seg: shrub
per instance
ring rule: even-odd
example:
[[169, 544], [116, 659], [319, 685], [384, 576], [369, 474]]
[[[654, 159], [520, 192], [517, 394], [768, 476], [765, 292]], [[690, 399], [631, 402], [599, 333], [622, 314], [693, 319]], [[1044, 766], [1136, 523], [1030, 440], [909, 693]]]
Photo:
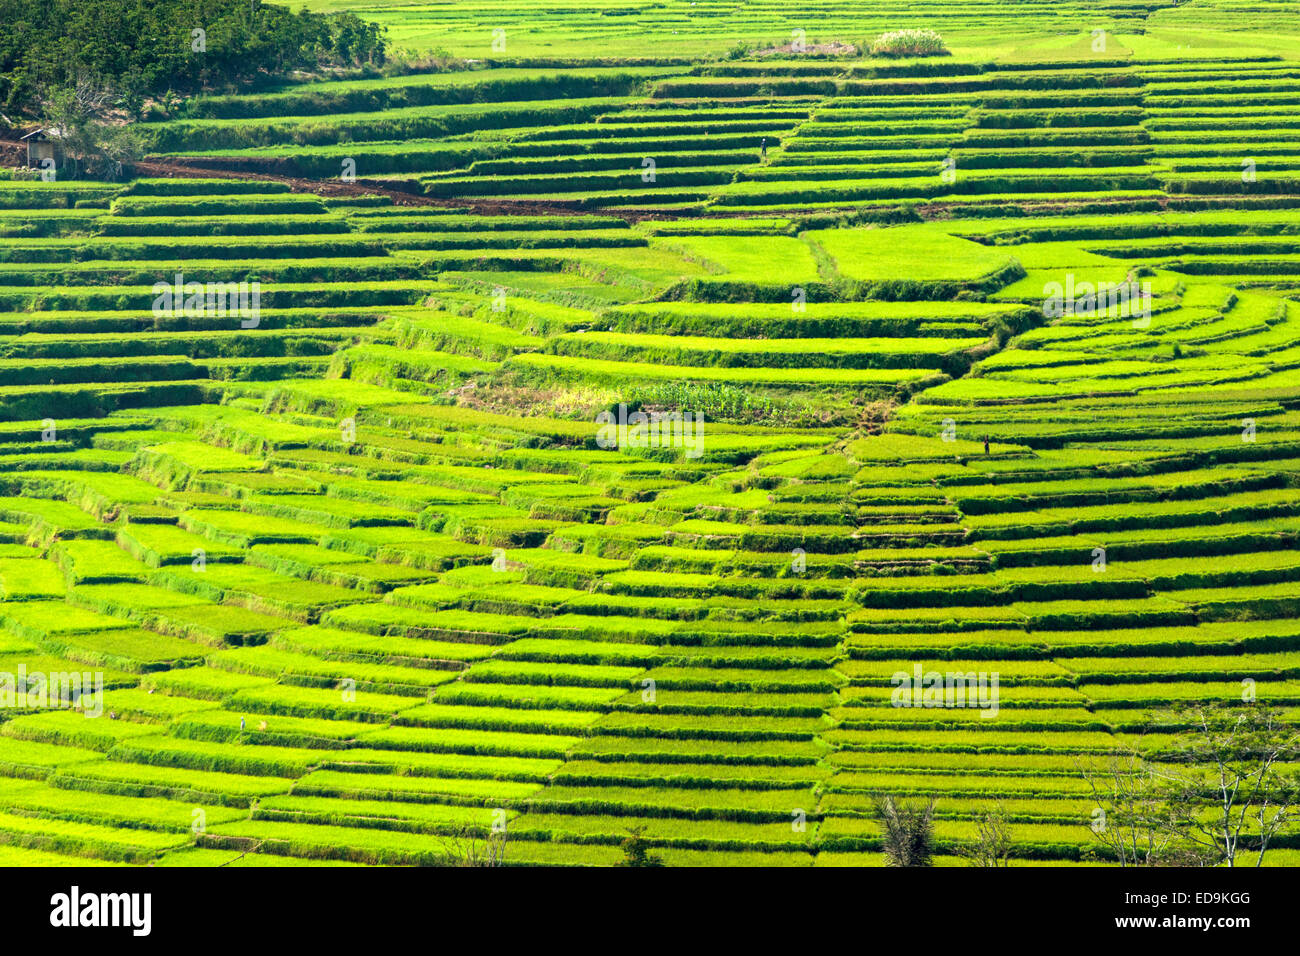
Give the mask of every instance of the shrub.
[[930, 866], [934, 840], [933, 821], [935, 802], [933, 797], [924, 804], [910, 804], [897, 802], [894, 797], [887, 795], [874, 799], [874, 808], [883, 833], [883, 848], [889, 865], [899, 867]]
[[928, 29], [909, 29], [882, 33], [871, 43], [871, 55], [898, 56], [916, 56], [947, 55], [948, 51], [939, 33]]
[[645, 827], [636, 827], [629, 830], [630, 836], [620, 844], [625, 858], [622, 865], [629, 867], [662, 867], [664, 864], [659, 856], [647, 852], [648, 843], [642, 836]]

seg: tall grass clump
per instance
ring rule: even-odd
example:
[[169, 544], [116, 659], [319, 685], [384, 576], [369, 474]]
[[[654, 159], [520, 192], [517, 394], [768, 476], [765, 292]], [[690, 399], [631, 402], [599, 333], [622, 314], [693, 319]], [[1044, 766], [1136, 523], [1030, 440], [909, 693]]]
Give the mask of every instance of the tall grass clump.
[[923, 56], [946, 55], [948, 51], [940, 35], [935, 31], [928, 29], [906, 29], [881, 33], [870, 45], [870, 54], [881, 56]]

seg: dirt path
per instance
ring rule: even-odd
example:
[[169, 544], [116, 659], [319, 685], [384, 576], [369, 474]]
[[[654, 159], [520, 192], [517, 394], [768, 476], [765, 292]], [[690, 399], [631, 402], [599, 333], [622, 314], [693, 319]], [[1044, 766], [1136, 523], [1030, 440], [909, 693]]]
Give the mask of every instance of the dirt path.
[[672, 220], [701, 214], [654, 209], [634, 210], [621, 207], [617, 210], [582, 206], [576, 203], [499, 200], [484, 200], [472, 198], [439, 198], [396, 187], [393, 182], [360, 179], [350, 183], [334, 180], [319, 180], [280, 174], [211, 168], [204, 166], [188, 166], [182, 162], [139, 161], [133, 164], [135, 171], [154, 177], [187, 178], [223, 178], [285, 183], [291, 191], [324, 196], [348, 196], [381, 195], [389, 197], [396, 206], [424, 206], [448, 209], [466, 209], [476, 216], [612, 216], [632, 223], [648, 220]]
[[390, 198], [395, 205], [461, 209], [468, 209], [476, 215], [595, 215], [592, 211], [578, 208], [570, 204], [437, 198], [397, 188], [390, 183], [362, 179], [351, 183], [332, 180], [316, 180], [277, 174], [237, 171], [185, 165], [181, 162], [162, 162], [141, 160], [133, 164], [135, 171], [152, 177], [175, 178], [221, 178], [248, 181], [274, 182], [287, 185], [291, 191], [330, 197], [381, 195]]
[[[360, 179], [350, 183], [337, 180], [314, 179], [277, 173], [216, 168], [200, 165], [186, 165], [182, 156], [178, 161], [141, 160], [131, 165], [136, 174], [162, 178], [199, 178], [265, 182], [285, 185], [293, 192], [329, 197], [386, 196], [397, 206], [468, 210], [470, 214], [484, 216], [565, 216], [616, 217], [631, 223], [646, 221], [673, 221], [684, 218], [701, 219], [746, 218], [749, 214], [743, 210], [717, 209], [678, 210], [584, 207], [577, 203], [431, 197], [399, 186], [392, 181]], [[1036, 214], [1064, 214], [1082, 205], [1121, 205], [1128, 200], [1067, 200], [1057, 203], [1038, 201], [1031, 203]], [[915, 204], [912, 211], [923, 221], [951, 219], [951, 202], [933, 201]], [[27, 150], [22, 142], [0, 139], [0, 164], [22, 165]], [[1169, 197], [1159, 197], [1162, 208], [1168, 204]], [[853, 214], [855, 207], [846, 207], [840, 213]]]

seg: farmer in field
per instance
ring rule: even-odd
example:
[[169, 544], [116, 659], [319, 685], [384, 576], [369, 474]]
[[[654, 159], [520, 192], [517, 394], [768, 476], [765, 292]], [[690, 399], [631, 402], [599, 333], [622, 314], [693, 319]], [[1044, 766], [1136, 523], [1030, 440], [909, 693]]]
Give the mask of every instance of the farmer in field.
[[990, 450], [990, 443], [987, 435], [983, 437], [984, 453], [988, 457]]
[[760, 144], [760, 161], [765, 163], [766, 157], [766, 137], [763, 137]]

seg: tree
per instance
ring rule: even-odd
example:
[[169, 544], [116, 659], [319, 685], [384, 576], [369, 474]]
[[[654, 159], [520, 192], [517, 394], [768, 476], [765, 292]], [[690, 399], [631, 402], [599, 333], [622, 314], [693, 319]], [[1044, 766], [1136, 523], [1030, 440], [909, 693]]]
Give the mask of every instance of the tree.
[[93, 144], [89, 152], [92, 172], [110, 181], [120, 179], [126, 167], [142, 157], [145, 148], [142, 137], [134, 127], [93, 123], [91, 132]]
[[466, 826], [450, 837], [442, 840], [449, 865], [459, 867], [495, 867], [504, 865], [508, 841], [505, 826], [493, 827], [485, 833], [479, 828]]
[[649, 844], [643, 837], [644, 827], [638, 827], [629, 829], [629, 837], [622, 842], [620, 846], [624, 854], [623, 866], [630, 867], [660, 867], [665, 866], [661, 858], [648, 852]]
[[[251, 7], [249, 0], [0, 0], [0, 81], [0, 109], [30, 117], [37, 115], [45, 93], [55, 87], [72, 87], [80, 76], [95, 77], [113, 92], [114, 101], [137, 117], [145, 102], [169, 90], [191, 94], [281, 75], [291, 70], [382, 65], [386, 59], [382, 27], [347, 12], [324, 14], [273, 5]], [[194, 29], [203, 29], [205, 41], [202, 50], [192, 47]]]
[[1300, 729], [1282, 719], [1281, 712], [1264, 704], [1253, 701], [1231, 707], [1215, 702], [1198, 702], [1172, 712], [1171, 719], [1188, 728], [1176, 737], [1167, 762], [1160, 765], [1159, 773], [1165, 786], [1169, 820], [1178, 826], [1180, 835], [1220, 865], [1233, 866], [1245, 846], [1250, 846], [1255, 866], [1260, 866], [1271, 841], [1294, 818], [1300, 799], [1300, 778], [1284, 769], [1300, 757]]
[[1112, 756], [1100, 763], [1085, 763], [1079, 768], [1091, 791], [1096, 805], [1088, 825], [1094, 839], [1106, 852], [1106, 856], [1124, 866], [1149, 866], [1168, 865], [1177, 859], [1187, 863], [1192, 862], [1174, 842], [1179, 828], [1170, 820], [1157, 772], [1135, 749], [1125, 754]]
[[908, 804], [896, 801], [893, 796], [887, 795], [873, 798], [873, 808], [882, 827], [883, 849], [889, 865], [897, 867], [917, 867], [930, 866], [933, 849], [933, 815], [935, 803], [933, 797], [925, 803]]
[[988, 810], [977, 820], [976, 837], [973, 843], [960, 845], [956, 851], [974, 867], [1007, 867], [1012, 842], [1009, 824], [1001, 804]]
[[62, 147], [65, 167], [71, 164], [74, 174], [84, 172], [112, 180], [120, 177], [125, 165], [139, 158], [143, 151], [142, 139], [135, 128], [115, 122], [113, 115], [115, 104], [114, 95], [108, 87], [83, 74], [76, 77], [72, 86], [50, 88], [42, 98], [42, 113], [44, 125], [53, 130], [59, 139]]
[[1300, 757], [1300, 730], [1282, 719], [1279, 711], [1253, 701], [1233, 706], [1210, 700], [1176, 708], [1148, 722], [1179, 728], [1168, 744], [1147, 754], [1134, 748], [1099, 767], [1083, 768], [1098, 808], [1090, 825], [1098, 841], [1121, 866], [1192, 865], [1234, 865], [1248, 846], [1258, 867], [1275, 836], [1294, 818], [1300, 799], [1300, 780], [1285, 768]]

